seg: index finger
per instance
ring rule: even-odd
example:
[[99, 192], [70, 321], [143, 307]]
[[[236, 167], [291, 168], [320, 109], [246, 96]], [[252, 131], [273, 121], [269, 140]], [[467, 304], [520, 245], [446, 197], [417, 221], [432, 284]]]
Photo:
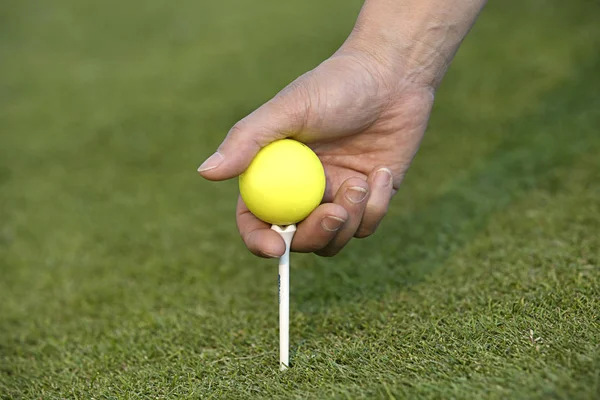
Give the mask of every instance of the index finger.
[[254, 254], [260, 257], [271, 258], [276, 258], [283, 255], [286, 248], [285, 243], [279, 234], [271, 229], [271, 225], [265, 222], [260, 220], [250, 212], [239, 195], [236, 210], [236, 221], [239, 232], [247, 248]]

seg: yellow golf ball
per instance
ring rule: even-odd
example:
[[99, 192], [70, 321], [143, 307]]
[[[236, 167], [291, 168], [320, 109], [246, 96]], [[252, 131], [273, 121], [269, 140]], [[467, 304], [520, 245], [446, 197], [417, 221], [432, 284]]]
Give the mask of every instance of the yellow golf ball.
[[302, 143], [291, 139], [282, 139], [271, 143], [260, 150], [244, 173], [239, 176], [239, 187], [241, 196], [248, 209], [258, 218], [268, 223], [278, 225], [288, 225], [298, 223], [307, 217], [320, 203], [324, 194], [326, 182], [324, 170], [320, 160], [317, 156], [309, 147]]

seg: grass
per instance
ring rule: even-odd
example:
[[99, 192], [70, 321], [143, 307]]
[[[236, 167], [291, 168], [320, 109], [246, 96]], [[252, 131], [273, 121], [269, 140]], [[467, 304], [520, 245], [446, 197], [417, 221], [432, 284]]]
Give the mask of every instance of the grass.
[[596, 2], [520, 1], [490, 2], [458, 54], [439, 92], [429, 129], [421, 149], [384, 223], [375, 237], [355, 242], [336, 258], [294, 255], [291, 321], [293, 368], [282, 375], [277, 368], [277, 317], [275, 264], [249, 255], [238, 238], [233, 217], [237, 182], [209, 183], [198, 178], [194, 169], [218, 144], [233, 123], [274, 94], [282, 86], [332, 53], [349, 31], [360, 6], [360, 1], [301, 2], [191, 1], [105, 2], [6, 0], [0, 14], [0, 372], [0, 399], [266, 398], [385, 398], [525, 398], [590, 399], [600, 397], [600, 108], [600, 25], [596, 24], [600, 11]]

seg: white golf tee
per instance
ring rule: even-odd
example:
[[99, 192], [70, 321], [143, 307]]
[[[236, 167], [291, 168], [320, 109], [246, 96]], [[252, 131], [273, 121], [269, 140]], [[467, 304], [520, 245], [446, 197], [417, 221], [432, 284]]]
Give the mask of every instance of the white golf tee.
[[270, 228], [280, 234], [284, 240], [286, 245], [285, 253], [280, 257], [279, 262], [279, 320], [280, 342], [280, 370], [283, 371], [289, 367], [289, 281], [290, 251], [291, 243], [296, 230], [296, 226], [292, 224], [285, 227], [274, 225]]

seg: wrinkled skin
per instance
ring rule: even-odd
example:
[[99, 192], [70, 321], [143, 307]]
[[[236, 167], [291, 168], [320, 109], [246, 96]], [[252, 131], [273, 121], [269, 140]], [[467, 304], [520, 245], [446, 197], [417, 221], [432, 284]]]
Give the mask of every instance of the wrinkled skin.
[[[400, 185], [417, 151], [427, 125], [433, 102], [434, 91], [431, 87], [413, 82], [368, 53], [355, 49], [343, 48], [312, 71], [301, 76], [285, 88], [272, 99], [236, 124], [231, 130], [219, 148], [216, 158], [222, 162], [216, 167], [208, 168], [204, 164], [199, 170], [202, 176], [211, 180], [229, 179], [242, 173], [259, 149], [272, 141], [286, 137], [294, 138], [308, 144], [320, 158], [326, 170], [327, 185], [323, 203], [298, 225], [291, 251], [312, 252], [322, 256], [334, 256], [353, 238], [364, 238], [374, 233], [387, 211], [390, 201]], [[285, 247], [283, 240], [265, 223], [250, 214], [240, 197], [236, 213], [237, 226], [248, 249], [258, 256], [277, 257], [284, 253]]]

